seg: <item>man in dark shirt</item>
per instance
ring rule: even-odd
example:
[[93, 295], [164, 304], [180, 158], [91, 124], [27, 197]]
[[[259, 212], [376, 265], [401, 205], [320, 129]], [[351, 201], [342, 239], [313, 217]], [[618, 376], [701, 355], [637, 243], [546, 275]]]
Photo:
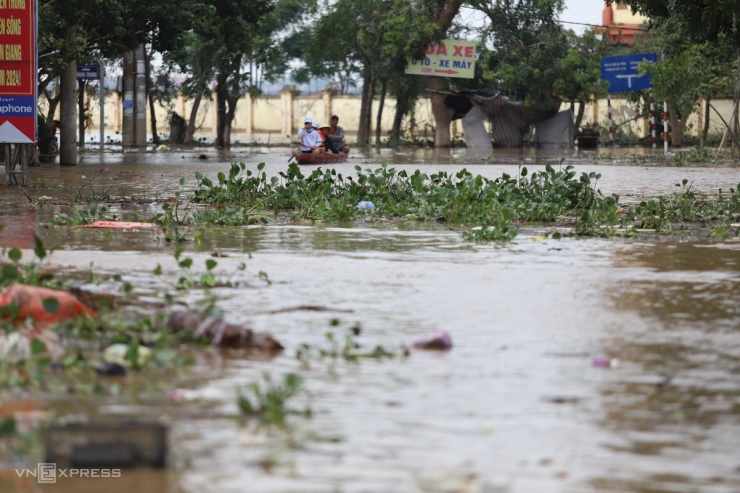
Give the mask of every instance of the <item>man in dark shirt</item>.
[[337, 115], [333, 115], [330, 120], [330, 127], [326, 135], [327, 140], [331, 138], [332, 148], [337, 149], [341, 152], [345, 153], [349, 153], [349, 147], [345, 141], [345, 133], [343, 128], [338, 125], [339, 119]]

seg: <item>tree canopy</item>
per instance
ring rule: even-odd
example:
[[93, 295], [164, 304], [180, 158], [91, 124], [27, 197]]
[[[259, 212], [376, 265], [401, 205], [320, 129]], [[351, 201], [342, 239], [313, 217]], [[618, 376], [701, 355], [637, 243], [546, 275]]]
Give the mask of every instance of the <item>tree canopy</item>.
[[[634, 13], [638, 12], [652, 19], [670, 19], [675, 23], [685, 27], [685, 32], [695, 40], [716, 43], [723, 40], [740, 50], [740, 3], [736, 0], [625, 0], [621, 2], [628, 4]], [[608, 0], [609, 5], [617, 0]]]

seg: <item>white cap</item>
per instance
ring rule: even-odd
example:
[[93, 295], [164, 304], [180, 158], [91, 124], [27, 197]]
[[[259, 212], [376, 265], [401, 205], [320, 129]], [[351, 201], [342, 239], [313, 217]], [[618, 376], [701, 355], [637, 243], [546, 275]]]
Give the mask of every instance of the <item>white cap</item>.
[[309, 117], [305, 117], [304, 119], [304, 123], [313, 123], [312, 119]]
[[321, 128], [320, 124], [318, 123], [320, 122], [314, 121], [313, 120], [312, 125], [313, 127], [319, 129], [317, 128]]

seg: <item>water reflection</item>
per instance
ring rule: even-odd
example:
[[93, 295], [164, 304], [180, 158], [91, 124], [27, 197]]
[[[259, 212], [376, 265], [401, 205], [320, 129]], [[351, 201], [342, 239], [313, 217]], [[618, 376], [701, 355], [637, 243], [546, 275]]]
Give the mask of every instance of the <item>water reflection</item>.
[[[198, 352], [195, 366], [165, 376], [153, 370], [127, 380], [118, 396], [61, 395], [49, 399], [49, 405], [64, 414], [82, 412], [105, 417], [156, 416], [171, 423], [171, 459], [168, 471], [131, 471], [124, 481], [61, 483], [45, 491], [128, 490], [194, 493], [205, 490], [279, 492], [502, 492], [736, 493], [740, 488], [740, 384], [736, 378], [740, 368], [740, 247], [736, 244], [634, 240], [572, 239], [537, 241], [527, 231], [505, 246], [467, 244], [456, 230], [437, 224], [363, 222], [349, 226], [292, 224], [199, 230], [199, 239], [181, 245], [199, 267], [218, 250], [218, 274], [239, 282], [240, 287], [173, 292], [177, 301], [195, 306], [213, 296], [230, 321], [273, 333], [289, 350], [267, 362], [242, 353]], [[9, 189], [4, 189], [1, 221], [10, 218], [24, 231], [1, 239], [29, 238], [32, 230], [59, 248], [50, 261], [69, 270], [93, 270], [100, 276], [120, 271], [137, 292], [154, 298], [181, 275], [172, 256], [175, 247], [161, 231], [109, 231], [64, 227], [41, 227], [59, 208], [32, 209]], [[108, 155], [73, 168], [40, 169], [35, 177], [48, 183], [31, 194], [76, 193], [85, 177], [94, 176], [96, 185], [154, 199], [175, 193], [179, 176], [199, 170], [212, 174], [228, 169], [223, 154], [181, 157], [174, 152], [164, 155]], [[236, 393], [266, 373], [277, 376], [294, 371], [304, 376], [313, 417], [291, 416], [284, 432], [237, 418]], [[324, 348], [328, 330], [340, 337], [355, 323], [363, 328], [358, 342], [370, 349], [378, 345], [393, 351], [427, 331], [445, 327], [453, 336], [454, 349], [446, 353], [413, 352], [407, 357], [349, 362], [327, 358], [299, 362], [294, 350], [302, 344]], [[676, 177], [690, 175], [699, 186], [710, 190], [738, 180], [739, 169], [649, 168], [579, 163], [579, 170], [600, 170], [606, 189], [637, 194], [673, 191]], [[251, 167], [264, 160], [271, 172], [286, 169], [284, 156], [247, 152], [239, 156]], [[175, 403], [166, 393], [173, 386], [202, 393], [199, 400]], [[515, 163], [476, 165], [475, 170], [494, 176], [517, 170]], [[438, 172], [436, 164], [412, 164], [413, 155], [396, 156], [398, 166]], [[146, 215], [151, 204], [115, 204], [117, 212]], [[620, 359], [618, 368], [592, 367], [591, 358], [606, 355]], [[353, 173], [355, 163], [376, 167], [378, 159], [369, 155], [346, 164], [345, 172]], [[445, 170], [466, 168], [451, 150]], [[326, 311], [282, 310], [306, 305], [327, 307]], [[163, 266], [163, 276], [151, 275], [157, 265]], [[119, 173], [96, 173], [104, 166]]]

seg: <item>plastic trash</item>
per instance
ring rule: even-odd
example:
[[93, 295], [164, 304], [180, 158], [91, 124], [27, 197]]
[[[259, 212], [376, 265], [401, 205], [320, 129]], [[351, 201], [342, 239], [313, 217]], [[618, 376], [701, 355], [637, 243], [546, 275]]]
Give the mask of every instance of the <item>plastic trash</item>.
[[81, 228], [106, 228], [129, 229], [139, 228], [158, 229], [162, 229], [161, 227], [153, 223], [139, 222], [113, 221], [97, 220], [89, 224], [78, 226]]
[[592, 360], [592, 366], [596, 367], [613, 368], [618, 367], [618, 359], [604, 356], [602, 357], [594, 357]]
[[[21, 323], [31, 316], [39, 327], [85, 315], [96, 318], [97, 314], [69, 292], [34, 286], [15, 284], [0, 292], [0, 307], [8, 306], [12, 303], [17, 304], [17, 311], [11, 312], [15, 317], [15, 323]], [[58, 302], [58, 310], [51, 312], [43, 305], [46, 299], [53, 299]], [[6, 319], [10, 313], [5, 315]]]
[[[131, 365], [131, 361], [129, 359], [129, 345], [121, 343], [116, 343], [107, 347], [103, 352], [102, 358], [104, 363], [114, 363], [126, 367]], [[139, 345], [137, 348], [137, 357], [139, 365], [144, 365], [153, 359], [153, 354], [150, 348]]]
[[373, 202], [369, 201], [362, 201], [358, 202], [357, 207], [359, 209], [367, 210], [371, 210], [375, 209], [375, 206]]
[[448, 350], [452, 348], [452, 343], [451, 336], [443, 329], [436, 330], [437, 331], [423, 335], [411, 342], [413, 347], [419, 349]]

